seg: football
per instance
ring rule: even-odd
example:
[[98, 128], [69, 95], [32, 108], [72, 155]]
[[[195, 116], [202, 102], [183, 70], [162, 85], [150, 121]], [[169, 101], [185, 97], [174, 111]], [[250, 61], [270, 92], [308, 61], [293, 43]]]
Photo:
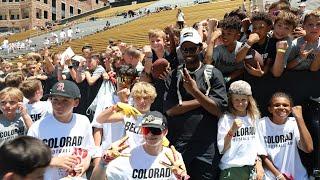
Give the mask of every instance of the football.
[[158, 59], [152, 64], [152, 66], [151, 73], [154, 79], [155, 77], [156, 79], [160, 77], [159, 76], [165, 72], [169, 64], [169, 63], [166, 59], [162, 58]]
[[264, 63], [263, 60], [262, 55], [255, 50], [251, 49], [250, 49], [248, 53], [247, 54], [247, 55], [244, 60], [245, 63], [250, 65], [254, 68], [257, 68], [257, 60], [262, 68]]

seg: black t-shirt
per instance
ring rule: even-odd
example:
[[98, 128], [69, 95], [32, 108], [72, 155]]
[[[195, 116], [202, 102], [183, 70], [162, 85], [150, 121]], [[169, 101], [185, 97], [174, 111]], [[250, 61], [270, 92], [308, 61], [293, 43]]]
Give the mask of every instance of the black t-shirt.
[[[164, 112], [163, 109], [163, 105], [165, 94], [167, 88], [166, 81], [159, 79], [152, 79], [152, 82], [156, 90], [157, 96], [151, 106], [150, 110], [155, 110], [160, 112]], [[172, 70], [178, 67], [179, 64], [177, 58], [176, 53], [170, 53], [167, 51], [165, 51], [164, 56], [163, 58], [169, 61], [170, 62], [170, 66]], [[152, 50], [152, 55], [153, 53], [152, 59], [152, 63], [154, 63], [158, 58], [154, 50]]]
[[[203, 160], [210, 164], [212, 163], [216, 149], [215, 145], [217, 137], [217, 129], [218, 117], [215, 117], [202, 107], [198, 108], [177, 116], [172, 117], [168, 117], [168, 126], [169, 133], [167, 137], [170, 141], [184, 157], [186, 164], [190, 163], [195, 158]], [[227, 107], [227, 98], [226, 89], [222, 74], [217, 68], [213, 68], [212, 76], [210, 80], [211, 88], [208, 96], [223, 110]], [[178, 105], [179, 101], [177, 90], [177, 83], [179, 74], [177, 69], [172, 72], [170, 80], [171, 80], [167, 93], [166, 99], [164, 103], [164, 112], [175, 106]], [[205, 64], [193, 74], [190, 74], [197, 84], [201, 92], [205, 94], [208, 87], [204, 77]], [[183, 86], [182, 80], [179, 81], [179, 90], [183, 101], [194, 100], [193, 96], [187, 93]]]
[[252, 45], [252, 49], [256, 50], [258, 53], [262, 55], [264, 61], [268, 58], [269, 52], [268, 48], [270, 40], [270, 37], [266, 37], [266, 39], [264, 43], [265, 44], [260, 45], [257, 43], [256, 43]]
[[179, 63], [177, 59], [177, 54], [175, 53], [170, 53], [167, 51], [166, 50], [163, 57], [157, 57], [157, 56], [154, 50], [152, 50], [152, 63], [154, 63], [157, 59], [162, 58], [163, 58], [169, 61], [170, 62], [170, 66], [172, 70], [178, 67]]

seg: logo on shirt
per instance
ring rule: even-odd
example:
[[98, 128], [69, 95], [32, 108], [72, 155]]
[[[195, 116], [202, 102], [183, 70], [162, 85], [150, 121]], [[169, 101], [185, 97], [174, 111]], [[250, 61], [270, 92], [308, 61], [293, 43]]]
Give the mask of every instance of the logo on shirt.
[[255, 127], [242, 127], [241, 129], [240, 127], [234, 135], [232, 139], [234, 141], [243, 141], [250, 140], [255, 138]]
[[269, 148], [284, 147], [288, 145], [292, 145], [293, 143], [293, 139], [294, 135], [293, 132], [289, 132], [289, 133], [282, 135], [266, 136], [264, 136], [264, 139], [265, 143], [267, 146]]
[[138, 134], [140, 134], [140, 128], [141, 130], [140, 126], [136, 126], [135, 123], [130, 122], [126, 122], [125, 125], [125, 130], [131, 132]]
[[170, 168], [152, 168], [150, 169], [133, 169], [132, 178], [144, 179], [161, 178], [167, 178], [171, 176], [172, 172]]
[[41, 113], [37, 114], [30, 114], [30, 116], [33, 122], [34, 122], [40, 119], [41, 117]]

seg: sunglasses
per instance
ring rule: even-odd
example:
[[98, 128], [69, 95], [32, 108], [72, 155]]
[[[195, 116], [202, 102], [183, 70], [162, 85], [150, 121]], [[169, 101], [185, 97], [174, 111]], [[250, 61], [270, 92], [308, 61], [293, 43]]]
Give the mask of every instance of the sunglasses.
[[142, 127], [141, 130], [142, 134], [145, 135], [149, 134], [150, 132], [154, 135], [161, 135], [162, 134], [162, 130], [160, 128], [148, 127]]
[[190, 53], [193, 54], [197, 51], [198, 47], [191, 47], [187, 48], [183, 48], [181, 49], [183, 53], [188, 54], [186, 53]]

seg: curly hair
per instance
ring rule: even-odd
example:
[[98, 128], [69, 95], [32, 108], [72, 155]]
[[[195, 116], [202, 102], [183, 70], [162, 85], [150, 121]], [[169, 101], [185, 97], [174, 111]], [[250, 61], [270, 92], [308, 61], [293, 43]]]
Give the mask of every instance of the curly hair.
[[238, 17], [234, 16], [230, 17], [228, 17], [224, 18], [220, 24], [220, 27], [224, 29], [232, 29], [236, 30], [240, 32], [241, 28], [241, 21]]
[[272, 26], [273, 25], [271, 17], [265, 12], [255, 12], [257, 13], [253, 13], [251, 17], [251, 22], [258, 21], [264, 21], [268, 26]]

